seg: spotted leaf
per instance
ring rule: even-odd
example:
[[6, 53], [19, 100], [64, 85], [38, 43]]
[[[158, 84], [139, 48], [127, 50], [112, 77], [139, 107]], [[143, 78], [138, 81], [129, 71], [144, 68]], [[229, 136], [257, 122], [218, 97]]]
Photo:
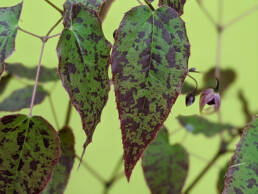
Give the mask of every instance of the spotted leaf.
[[167, 7], [159, 7], [156, 11], [152, 11], [148, 6], [139, 6], [130, 10], [123, 19], [117, 32], [112, 54], [112, 64], [113, 82], [115, 86], [116, 100], [121, 122], [122, 136], [124, 148], [125, 172], [129, 181], [132, 170], [148, 144], [155, 138], [158, 131], [169, 114], [173, 104], [181, 90], [187, 72], [188, 66], [189, 50], [190, 48], [185, 29], [184, 22], [179, 18], [177, 13], [174, 9]]
[[0, 189], [0, 193], [40, 193], [48, 182], [53, 168], [57, 163], [59, 155], [59, 139], [56, 132], [50, 124], [44, 119], [38, 116], [28, 117], [25, 115], [8, 115], [0, 119]]
[[203, 117], [196, 115], [183, 116], [181, 115], [177, 117], [177, 118], [180, 124], [189, 132], [195, 134], [202, 134], [206, 136], [207, 137], [211, 137], [223, 131], [232, 129], [235, 127], [229, 124], [222, 124], [214, 122], [212, 122], [208, 120]]
[[46, 188], [42, 193], [43, 194], [60, 194], [64, 193], [65, 188], [68, 182], [69, 177], [74, 164], [75, 155], [74, 144], [74, 136], [72, 131], [69, 127], [65, 127], [59, 131], [59, 135], [61, 151], [61, 155], [58, 163], [55, 167], [53, 171], [52, 176]]
[[100, 121], [101, 113], [104, 107], [108, 97], [109, 87], [108, 68], [111, 48], [110, 43], [106, 40], [102, 31], [101, 24], [96, 12], [91, 10], [80, 4], [73, 4], [71, 10], [72, 21], [64, 21], [65, 27], [60, 38], [57, 49], [59, 60], [59, 65], [58, 69], [61, 80], [70, 97], [72, 103], [80, 115], [83, 124], [83, 128], [87, 135], [87, 139], [84, 145], [84, 149], [91, 142], [93, 133], [97, 125]]
[[[35, 76], [37, 71], [37, 67], [31, 68], [27, 67], [20, 63], [6, 63], [6, 66], [5, 71], [11, 74], [21, 78], [25, 78], [31, 80], [35, 80]], [[41, 82], [47, 82], [60, 80], [59, 79], [57, 71], [57, 68], [50, 68], [42, 66], [40, 70], [40, 73], [38, 81]]]
[[159, 0], [159, 6], [168, 6], [175, 9], [181, 17], [181, 15], [182, 15], [184, 11], [183, 8], [184, 10], [184, 5], [186, 1], [187, 0]]
[[184, 183], [186, 179], [189, 166], [189, 160], [187, 151], [179, 144], [170, 145], [168, 139], [168, 135], [167, 130], [163, 127], [159, 132], [155, 140], [148, 146], [143, 155], [142, 160], [142, 165], [146, 181], [150, 189], [152, 194], [164, 194], [181, 193]]
[[231, 163], [228, 169], [226, 176], [225, 184], [223, 194], [229, 194], [233, 193], [244, 194], [249, 194], [258, 193], [258, 178], [257, 174], [258, 170], [258, 159], [257, 161], [258, 155], [258, 118], [256, 118], [244, 131], [239, 143], [237, 145], [235, 153], [232, 158]]
[[14, 50], [15, 46], [15, 40], [17, 32], [18, 27], [18, 23], [20, 16], [22, 8], [22, 3], [18, 4], [18, 5], [10, 7], [6, 7], [0, 8], [0, 75], [1, 75], [4, 69], [4, 63], [5, 59], [11, 55]]

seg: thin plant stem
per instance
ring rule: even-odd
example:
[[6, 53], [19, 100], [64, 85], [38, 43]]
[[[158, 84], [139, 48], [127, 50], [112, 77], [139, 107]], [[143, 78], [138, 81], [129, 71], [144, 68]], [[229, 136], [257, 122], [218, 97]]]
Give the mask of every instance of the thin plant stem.
[[141, 5], [143, 5], [143, 3], [139, 0], [136, 1]]
[[240, 15], [233, 19], [229, 22], [222, 26], [225, 28], [227, 28], [243, 19], [251, 14], [256, 11], [258, 11], [258, 5], [257, 5], [252, 8], [246, 11]]
[[51, 111], [53, 115], [57, 129], [60, 129], [59, 123], [57, 117], [57, 116], [53, 102], [51, 95], [49, 93], [48, 97], [50, 105]]
[[63, 19], [63, 17], [62, 17], [50, 28], [51, 29], [47, 32], [46, 37], [48, 37], [55, 28], [60, 24]]
[[55, 34], [47, 37], [47, 39], [49, 39], [57, 37], [61, 35], [61, 33], [57, 33], [59, 34]]
[[62, 15], [63, 15], [63, 11], [51, 2], [49, 0], [45, 0], [45, 2], [49, 4], [49, 5], [55, 9]]
[[19, 26], [18, 29], [19, 30], [29, 35], [40, 39], [41, 40], [42, 40], [42, 36], [37, 35], [26, 30], [25, 30]]
[[70, 99], [68, 103], [66, 117], [64, 126], [68, 126], [70, 121], [72, 110], [72, 105]]
[[31, 100], [30, 108], [29, 117], [33, 116], [32, 115], [32, 113], [34, 105], [36, 94], [38, 84], [38, 80], [39, 78], [41, 65], [44, 51], [45, 47], [45, 42], [43, 42], [42, 45], [40, 55], [39, 61], [38, 65], [37, 70], [35, 81], [33, 92]]
[[[88, 164], [84, 161], [81, 161], [81, 163], [94, 177], [100, 182], [104, 185], [106, 182], [106, 180], [94, 169]], [[80, 161], [81, 158], [77, 155], [76, 154], [76, 159], [78, 159]]]
[[144, 0], [144, 1], [149, 7], [152, 11], [155, 11], [155, 9], [150, 2], [147, 1], [149, 0]]
[[198, 5], [199, 5], [199, 6], [201, 10], [213, 25], [217, 26], [217, 23], [207, 10], [203, 5], [202, 0], [196, 0]]

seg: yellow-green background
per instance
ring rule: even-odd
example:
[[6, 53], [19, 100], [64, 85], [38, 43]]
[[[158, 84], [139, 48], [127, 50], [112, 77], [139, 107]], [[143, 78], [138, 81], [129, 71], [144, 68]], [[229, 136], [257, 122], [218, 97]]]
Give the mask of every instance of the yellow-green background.
[[[258, 10], [232, 26], [223, 33], [222, 46], [222, 68], [234, 68], [237, 73], [237, 80], [224, 97], [221, 107], [223, 122], [229, 122], [239, 125], [244, 125], [244, 118], [241, 110], [241, 106], [237, 98], [237, 93], [240, 87], [248, 98], [251, 110], [257, 113], [258, 86]], [[114, 167], [122, 154], [121, 134], [114, 96], [113, 87], [111, 87], [108, 102], [102, 114], [101, 123], [97, 126], [92, 143], [88, 148], [84, 159], [104, 177], [109, 178]], [[195, 0], [187, 0], [184, 17], [191, 46], [191, 54], [188, 67], [195, 67], [200, 71], [206, 71], [215, 64], [216, 50], [216, 30], [201, 11]], [[182, 129], [170, 138], [171, 142], [181, 142], [190, 153], [190, 168], [189, 175], [186, 181], [186, 187], [205, 165], [217, 149], [219, 137], [206, 139], [203, 135], [193, 136], [188, 134]], [[19, 25], [26, 30], [43, 36], [61, 15], [42, 0], [25, 0]], [[40, 52], [41, 42], [35, 38], [19, 32], [16, 43], [16, 52], [6, 61], [11, 62], [21, 62], [28, 66], [33, 66], [37, 64]], [[76, 171], [77, 160], [65, 193], [70, 194], [101, 194], [103, 189], [101, 184], [83, 167]], [[110, 189], [110, 194], [149, 194], [139, 161], [128, 184], [124, 177]], [[125, 12], [138, 4], [137, 0], [115, 0], [103, 25], [104, 32], [108, 40], [113, 41], [112, 33], [118, 26]], [[191, 193], [196, 194], [211, 194], [216, 193], [216, 183], [218, 171], [232, 155], [228, 154], [221, 159], [216, 164], [204, 177]], [[248, 9], [258, 4], [257, 0], [223, 0], [223, 24], [228, 22]], [[184, 96], [180, 96], [174, 106], [170, 115], [165, 124], [171, 132], [179, 130], [179, 126], [175, 118], [179, 114], [189, 115], [194, 114], [199, 114], [198, 101], [190, 108], [186, 108], [184, 104]], [[60, 125], [63, 125], [68, 100], [68, 96], [59, 82], [51, 94], [53, 99]], [[76, 151], [80, 155], [85, 137], [79, 116], [74, 110], [70, 124], [76, 136]], [[58, 38], [49, 40], [47, 44], [43, 59], [44, 66], [57, 67], [58, 62], [55, 50]], [[51, 123], [55, 126], [48, 99], [41, 105], [35, 107], [33, 114], [43, 115]], [[215, 19], [218, 14], [218, 0], [203, 0], [205, 6]], [[11, 83], [5, 93], [0, 100], [7, 96], [16, 88], [20, 88], [25, 85], [22, 81], [15, 79]], [[0, 6], [8, 6], [16, 4], [20, 0], [0, 0]], [[64, 0], [52, 0], [52, 2], [61, 8]], [[194, 75], [201, 83], [203, 74]], [[55, 31], [55, 33], [61, 32], [62, 24]], [[47, 84], [46, 88], [50, 89], [54, 84]], [[209, 119], [216, 120], [217, 116], [213, 116]], [[0, 113], [1, 117], [8, 113]], [[27, 109], [23, 113], [29, 113]], [[157, 1], [153, 3], [156, 7]]]

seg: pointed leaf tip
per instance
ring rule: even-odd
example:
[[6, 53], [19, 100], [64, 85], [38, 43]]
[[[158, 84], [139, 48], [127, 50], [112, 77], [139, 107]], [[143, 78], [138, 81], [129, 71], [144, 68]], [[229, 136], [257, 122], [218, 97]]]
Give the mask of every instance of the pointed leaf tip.
[[174, 9], [167, 7], [161, 7], [152, 12], [148, 6], [138, 6], [126, 13], [116, 34], [116, 38], [112, 53], [112, 67], [113, 81], [115, 89], [116, 99], [121, 125], [125, 164], [125, 173], [129, 181], [129, 179], [132, 171], [135, 165], [150, 142], [155, 138], [158, 131], [167, 117], [181, 90], [188, 68], [188, 60], [190, 52], [190, 47], [186, 32], [184, 23], [179, 17]]

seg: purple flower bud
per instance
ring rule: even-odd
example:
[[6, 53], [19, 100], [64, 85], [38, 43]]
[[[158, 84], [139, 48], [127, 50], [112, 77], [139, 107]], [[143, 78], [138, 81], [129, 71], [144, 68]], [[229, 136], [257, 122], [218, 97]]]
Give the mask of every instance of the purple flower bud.
[[188, 106], [192, 105], [195, 101], [195, 97], [194, 93], [190, 92], [192, 93], [187, 94], [185, 101], [186, 106]]
[[221, 101], [219, 93], [215, 92], [214, 89], [210, 89], [212, 88], [208, 89], [207, 89], [201, 93], [200, 100], [200, 112], [203, 112], [205, 105], [207, 105], [209, 106], [208, 111], [204, 111], [207, 113], [217, 112], [219, 110], [221, 103]]

